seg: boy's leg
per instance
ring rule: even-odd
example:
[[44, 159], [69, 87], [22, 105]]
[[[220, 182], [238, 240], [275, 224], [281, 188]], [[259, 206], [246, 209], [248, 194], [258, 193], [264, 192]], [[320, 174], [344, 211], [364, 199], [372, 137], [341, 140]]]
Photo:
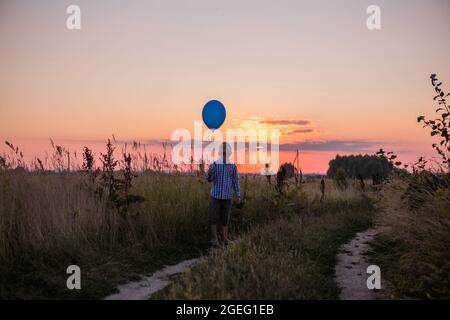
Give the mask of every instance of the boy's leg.
[[223, 241], [226, 243], [230, 241], [228, 233], [228, 226], [230, 218], [231, 206], [232, 201], [231, 200], [224, 200], [221, 207], [220, 222], [220, 230], [222, 234], [223, 238]]
[[218, 233], [217, 231], [219, 242], [224, 240], [223, 233], [223, 226], [220, 222], [218, 225]]
[[218, 236], [217, 232], [218, 226], [217, 224], [213, 224], [211, 225], [211, 229], [212, 243], [214, 244], [218, 244]]
[[210, 199], [210, 203], [208, 211], [208, 221], [211, 227], [211, 241], [213, 246], [219, 246], [217, 230], [218, 232], [218, 211], [219, 207], [217, 201], [218, 200], [211, 197]]
[[228, 236], [228, 226], [223, 226], [223, 234], [224, 242], [226, 242], [230, 241], [229, 237]]

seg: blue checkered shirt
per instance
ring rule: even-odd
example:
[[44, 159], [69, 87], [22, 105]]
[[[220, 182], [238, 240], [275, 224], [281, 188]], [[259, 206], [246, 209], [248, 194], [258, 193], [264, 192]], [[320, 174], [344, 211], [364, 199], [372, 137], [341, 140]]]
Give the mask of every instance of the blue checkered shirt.
[[237, 168], [235, 164], [223, 163], [219, 163], [213, 162], [210, 167], [212, 173], [208, 177], [208, 181], [212, 182], [212, 186], [210, 195], [214, 198], [219, 199], [231, 199], [233, 194], [233, 189], [237, 197], [240, 197], [240, 189], [239, 184], [238, 173]]

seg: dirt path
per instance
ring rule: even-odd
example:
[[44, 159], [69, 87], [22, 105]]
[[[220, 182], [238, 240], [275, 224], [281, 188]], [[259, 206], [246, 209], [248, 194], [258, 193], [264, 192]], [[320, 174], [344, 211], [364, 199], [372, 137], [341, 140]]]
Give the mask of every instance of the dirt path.
[[[141, 280], [128, 283], [118, 287], [119, 292], [106, 297], [104, 300], [147, 300], [155, 293], [161, 290], [170, 284], [170, 276], [188, 271], [193, 266], [199, 262], [201, 258], [190, 259], [185, 260], [175, 265], [167, 266], [147, 277], [145, 277]], [[209, 255], [213, 255], [222, 251], [224, 247], [219, 248], [210, 248], [208, 252]], [[239, 243], [241, 239], [239, 237], [233, 241], [231, 245]]]
[[198, 259], [189, 259], [181, 262], [175, 265], [167, 266], [160, 270], [155, 272], [152, 276], [146, 277], [142, 280], [125, 284], [118, 287], [119, 292], [105, 298], [105, 300], [147, 300], [155, 293], [161, 290], [170, 283], [169, 277], [176, 274], [185, 272], [188, 270], [200, 260]]
[[390, 221], [393, 219], [402, 220], [402, 212], [404, 205], [402, 198], [403, 190], [401, 185], [393, 185], [392, 184], [384, 187], [379, 195], [380, 213], [375, 227], [359, 233], [349, 242], [341, 246], [337, 258], [337, 264], [335, 267], [335, 273], [336, 281], [341, 291], [339, 299], [352, 300], [358, 299], [362, 300], [385, 299], [391, 299], [389, 287], [389, 284], [383, 276], [383, 269], [381, 265], [381, 290], [369, 290], [366, 283], [368, 276], [366, 270], [369, 265], [368, 258], [368, 252], [370, 249], [370, 243], [378, 233], [387, 231], [393, 223]]
[[357, 233], [355, 237], [349, 242], [341, 246], [341, 247], [337, 256], [337, 264], [335, 268], [336, 281], [341, 290], [339, 297], [339, 299], [346, 300], [364, 300], [383, 299], [385, 296], [383, 288], [383, 281], [381, 281], [382, 290], [368, 290], [366, 282], [369, 275], [366, 272], [367, 268], [369, 265], [367, 255], [370, 248], [369, 242], [370, 243], [378, 231], [377, 229], [369, 229], [363, 232]]

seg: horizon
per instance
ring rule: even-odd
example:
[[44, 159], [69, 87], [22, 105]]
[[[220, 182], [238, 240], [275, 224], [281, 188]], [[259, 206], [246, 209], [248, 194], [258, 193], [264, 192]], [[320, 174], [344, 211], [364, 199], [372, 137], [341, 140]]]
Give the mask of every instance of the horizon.
[[[15, 148], [17, 147], [19, 153], [23, 153], [23, 159], [28, 168], [32, 169], [38, 159], [44, 163], [44, 168], [51, 170], [52, 160], [55, 155], [55, 147], [61, 146], [64, 154], [62, 162], [66, 161], [66, 150], [70, 155], [71, 170], [75, 172], [76, 168], [81, 168], [83, 148], [88, 147], [93, 153], [96, 166], [100, 166], [100, 157], [101, 153], [105, 153], [107, 140], [110, 140], [114, 147], [114, 157], [118, 160], [122, 160], [122, 153], [126, 152], [137, 157], [143, 157], [144, 153], [150, 157], [161, 157], [165, 154], [171, 163], [171, 151], [176, 142], [168, 140], [160, 141], [153, 140], [149, 141], [141, 141], [131, 140], [127, 141], [116, 139], [115, 134], [104, 140], [87, 140], [81, 141], [54, 139], [33, 139], [34, 143], [30, 144], [27, 149], [23, 149], [20, 144], [20, 139], [18, 144], [13, 141], [2, 141], [2, 146], [0, 149], [0, 155], [18, 159], [5, 142], [12, 143]], [[298, 149], [299, 153], [299, 166], [303, 174], [315, 174], [326, 175], [328, 168], [328, 163], [338, 156], [355, 156], [362, 155], [375, 156], [377, 151], [386, 146], [382, 146], [374, 151], [361, 149], [355, 152], [330, 150], [316, 150], [312, 144], [312, 148], [306, 150]], [[240, 173], [256, 174], [260, 173], [263, 168], [262, 163], [252, 164], [247, 163], [241, 164], [237, 163]], [[282, 147], [279, 153], [279, 165], [286, 163], [293, 163], [296, 154], [296, 150], [286, 150]], [[414, 154], [410, 154], [410, 161], [404, 161], [409, 157], [403, 157], [403, 163], [408, 163], [411, 169], [411, 164], [417, 161]], [[247, 158], [251, 154], [246, 143], [245, 154]], [[142, 158], [141, 160], [133, 165], [142, 166]], [[205, 146], [210, 142], [204, 141]], [[132, 148], [135, 143], [138, 147]], [[434, 160], [435, 156], [428, 158]], [[185, 168], [190, 164], [184, 164]]]

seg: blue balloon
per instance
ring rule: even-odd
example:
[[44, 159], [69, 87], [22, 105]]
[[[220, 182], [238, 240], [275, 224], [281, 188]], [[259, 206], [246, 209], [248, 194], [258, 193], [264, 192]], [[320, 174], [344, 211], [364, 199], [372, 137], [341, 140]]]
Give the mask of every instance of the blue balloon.
[[202, 113], [202, 117], [205, 124], [209, 129], [213, 130], [217, 129], [224, 123], [226, 116], [226, 111], [224, 105], [220, 101], [216, 100], [212, 100], [207, 102], [203, 108]]

